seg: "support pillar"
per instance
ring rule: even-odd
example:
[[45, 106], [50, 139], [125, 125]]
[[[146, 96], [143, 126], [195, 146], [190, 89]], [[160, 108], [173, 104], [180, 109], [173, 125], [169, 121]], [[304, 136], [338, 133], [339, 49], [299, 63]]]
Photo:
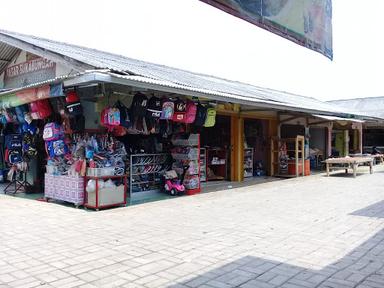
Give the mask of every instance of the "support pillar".
[[235, 116], [231, 116], [231, 174], [231, 181], [236, 181], [238, 182], [243, 181], [244, 177], [244, 119], [237, 115]]
[[326, 158], [330, 157], [332, 154], [332, 131], [333, 125], [331, 122], [327, 128], [327, 134], [328, 132], [327, 139], [327, 145]]
[[349, 154], [349, 140], [350, 142], [349, 135], [349, 130], [344, 130], [344, 156], [348, 156]]

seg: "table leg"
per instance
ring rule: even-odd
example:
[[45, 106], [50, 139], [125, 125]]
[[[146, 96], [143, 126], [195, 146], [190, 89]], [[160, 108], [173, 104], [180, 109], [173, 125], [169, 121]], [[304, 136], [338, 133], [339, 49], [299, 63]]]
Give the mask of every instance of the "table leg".
[[373, 162], [369, 162], [370, 168], [370, 174], [374, 173], [373, 172]]
[[353, 164], [353, 176], [355, 179], [357, 172], [357, 164]]
[[326, 170], [327, 176], [329, 176], [330, 166], [329, 168], [330, 164], [328, 163], [326, 163]]

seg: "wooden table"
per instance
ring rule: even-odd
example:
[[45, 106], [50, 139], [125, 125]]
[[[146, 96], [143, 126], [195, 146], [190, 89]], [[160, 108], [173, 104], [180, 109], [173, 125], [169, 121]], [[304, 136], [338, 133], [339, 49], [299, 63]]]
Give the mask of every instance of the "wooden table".
[[[348, 173], [349, 168], [353, 169], [353, 176], [356, 177], [357, 169], [358, 165], [369, 165], [370, 169], [370, 174], [374, 173], [373, 172], [373, 158], [371, 157], [340, 157], [338, 158], [330, 158], [324, 161], [326, 164], [326, 168], [327, 176], [329, 176], [330, 168], [332, 168], [345, 169], [345, 173]], [[344, 165], [341, 167], [336, 167], [333, 165]]]

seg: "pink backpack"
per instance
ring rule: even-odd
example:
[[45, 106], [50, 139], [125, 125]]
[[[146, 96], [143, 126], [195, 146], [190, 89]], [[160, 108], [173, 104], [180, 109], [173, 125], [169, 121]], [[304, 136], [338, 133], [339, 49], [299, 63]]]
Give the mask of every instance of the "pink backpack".
[[197, 108], [196, 104], [192, 101], [188, 100], [186, 106], [186, 115], [184, 121], [184, 122], [188, 124], [193, 123], [195, 121]]
[[108, 128], [108, 130], [112, 130], [114, 126], [119, 126], [120, 124], [120, 111], [118, 110], [120, 109], [107, 107], [102, 110], [100, 119], [101, 125]]
[[46, 141], [50, 141], [57, 140], [61, 139], [64, 135], [64, 132], [62, 126], [56, 123], [52, 122], [51, 123], [47, 123], [44, 127], [43, 134], [43, 139]]

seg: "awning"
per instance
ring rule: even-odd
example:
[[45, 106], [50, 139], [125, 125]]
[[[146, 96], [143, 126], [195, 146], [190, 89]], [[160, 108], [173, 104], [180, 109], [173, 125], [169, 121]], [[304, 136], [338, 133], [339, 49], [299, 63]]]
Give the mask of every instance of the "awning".
[[313, 114], [311, 115], [317, 118], [323, 119], [331, 121], [343, 121], [359, 123], [364, 123], [365, 121], [363, 120], [351, 118], [344, 118], [335, 116], [323, 115], [315, 114]]

